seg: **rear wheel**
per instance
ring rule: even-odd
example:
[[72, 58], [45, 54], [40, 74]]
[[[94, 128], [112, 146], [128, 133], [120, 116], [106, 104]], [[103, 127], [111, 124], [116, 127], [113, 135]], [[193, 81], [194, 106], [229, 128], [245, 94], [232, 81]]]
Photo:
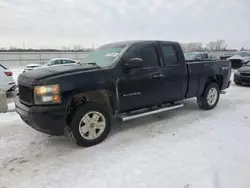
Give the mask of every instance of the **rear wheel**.
[[73, 118], [71, 122], [71, 127], [74, 138], [76, 142], [79, 146], [87, 147], [95, 145], [103, 141], [107, 136], [109, 134], [111, 125], [110, 120], [110, 116], [102, 106], [96, 103], [90, 102], [88, 102], [82, 106], [77, 109], [73, 116]]
[[206, 110], [210, 110], [214, 108], [217, 104], [219, 100], [220, 94], [220, 90], [217, 84], [215, 83], [210, 83], [205, 89], [203, 93], [200, 97], [197, 98], [197, 102], [200, 108]]

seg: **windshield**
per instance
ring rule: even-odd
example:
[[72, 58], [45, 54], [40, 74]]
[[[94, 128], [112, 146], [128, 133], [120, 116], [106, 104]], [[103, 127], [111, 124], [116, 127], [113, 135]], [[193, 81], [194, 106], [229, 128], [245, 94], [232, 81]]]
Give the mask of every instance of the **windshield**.
[[50, 59], [45, 61], [44, 60], [43, 65], [47, 65], [53, 61]]
[[195, 60], [196, 54], [197, 53], [186, 53], [184, 54], [185, 60]]
[[250, 52], [237, 52], [233, 55], [238, 55], [242, 57], [250, 56]]
[[90, 54], [85, 58], [83, 60], [83, 64], [90, 63], [94, 63], [98, 66], [101, 67], [105, 67], [109, 66], [113, 64], [115, 59], [121, 52], [125, 47], [125, 45], [121, 45], [123, 46], [119, 46], [109, 47], [110, 46], [105, 47], [101, 47], [97, 49]]
[[250, 60], [246, 65], [246, 66], [250, 66]]

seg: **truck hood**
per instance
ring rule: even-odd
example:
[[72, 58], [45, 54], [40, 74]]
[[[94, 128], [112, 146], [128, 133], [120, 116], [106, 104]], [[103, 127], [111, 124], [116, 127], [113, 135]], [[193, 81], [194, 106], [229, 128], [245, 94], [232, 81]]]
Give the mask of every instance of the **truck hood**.
[[102, 69], [98, 67], [93, 65], [83, 64], [71, 64], [73, 65], [61, 66], [56, 66], [46, 67], [39, 69], [35, 69], [31, 71], [24, 73], [20, 74], [18, 78], [18, 83], [24, 85], [28, 86], [35, 85], [40, 81], [43, 80], [48, 79], [59, 76], [62, 77], [65, 75], [69, 75], [74, 74], [86, 72], [93, 70], [98, 70]]

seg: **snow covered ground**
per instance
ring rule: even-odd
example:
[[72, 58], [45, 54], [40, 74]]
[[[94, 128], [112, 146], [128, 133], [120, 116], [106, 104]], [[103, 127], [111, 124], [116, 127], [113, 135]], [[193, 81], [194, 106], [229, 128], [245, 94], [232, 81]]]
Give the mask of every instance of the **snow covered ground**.
[[227, 94], [222, 96], [218, 105], [213, 111], [203, 111], [198, 108], [194, 99], [186, 101], [184, 108], [124, 123], [114, 122], [111, 134], [103, 143], [91, 148], [80, 148], [65, 137], [51, 137], [38, 132], [23, 123], [15, 112], [0, 114], [0, 188], [12, 188], [16, 187], [25, 188], [75, 188], [90, 187], [115, 188], [119, 187], [130, 188], [152, 187], [191, 188], [250, 188], [250, 87], [240, 87], [232, 85]]

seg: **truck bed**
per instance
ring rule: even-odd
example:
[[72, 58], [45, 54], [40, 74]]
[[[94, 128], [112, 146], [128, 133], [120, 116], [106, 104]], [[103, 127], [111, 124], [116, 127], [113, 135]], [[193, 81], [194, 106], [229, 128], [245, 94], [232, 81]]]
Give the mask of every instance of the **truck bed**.
[[[189, 78], [187, 94], [186, 93], [186, 98], [189, 98], [195, 96], [200, 96], [202, 93], [204, 88], [205, 82], [206, 82], [208, 77], [215, 77], [220, 75], [224, 76], [221, 78], [222, 82], [220, 86], [221, 88], [219, 89], [223, 90], [227, 88], [227, 83], [223, 81], [228, 79], [230, 78], [231, 72], [231, 65], [230, 61], [226, 60], [218, 60], [216, 61], [204, 61], [186, 62], [188, 71], [188, 78]], [[230, 71], [227, 70], [230, 69]]]

